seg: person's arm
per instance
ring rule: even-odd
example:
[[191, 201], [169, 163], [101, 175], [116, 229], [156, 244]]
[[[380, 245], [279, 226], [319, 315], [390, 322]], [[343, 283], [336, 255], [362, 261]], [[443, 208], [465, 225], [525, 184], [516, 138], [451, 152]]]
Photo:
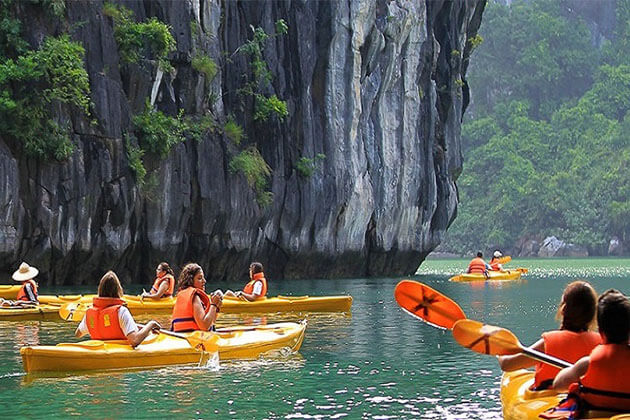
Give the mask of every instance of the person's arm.
[[136, 347], [150, 334], [152, 330], [161, 328], [160, 324], [153, 320], [150, 321], [141, 328], [139, 328], [128, 309], [123, 306], [118, 311], [119, 323], [124, 334], [132, 347]]
[[566, 391], [571, 384], [579, 381], [580, 378], [587, 372], [590, 361], [590, 356], [586, 356], [577, 361], [573, 366], [562, 369], [556, 376], [553, 382], [552, 388], [561, 391]]
[[80, 338], [87, 334], [88, 332], [86, 321], [86, 316], [84, 316], [80, 323], [75, 331], [75, 337]]
[[205, 312], [202, 302], [199, 296], [195, 295], [193, 301], [193, 314], [196, 324], [203, 330], [208, 331], [213, 326], [215, 322], [222, 303], [222, 295], [216, 294], [211, 295], [211, 305], [209, 311]]
[[167, 291], [169, 287], [169, 283], [168, 280], [166, 281], [162, 281], [158, 289], [155, 293], [146, 292], [142, 293], [142, 297], [145, 298], [161, 298]]
[[[508, 372], [513, 371], [519, 369], [527, 368], [535, 366], [537, 362], [533, 359], [529, 357], [522, 353], [512, 355], [498, 356], [498, 360], [500, 368], [504, 371]], [[529, 348], [540, 352], [544, 352], [544, 340], [541, 338]]]

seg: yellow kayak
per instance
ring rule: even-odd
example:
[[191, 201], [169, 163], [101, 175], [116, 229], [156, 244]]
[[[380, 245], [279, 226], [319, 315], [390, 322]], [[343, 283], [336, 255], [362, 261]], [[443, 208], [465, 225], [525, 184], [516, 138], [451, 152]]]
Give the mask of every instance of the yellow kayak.
[[[221, 308], [221, 313], [307, 312], [349, 312], [352, 304], [352, 296], [324, 296], [320, 297], [300, 296], [279, 296], [266, 298], [251, 302], [235, 298], [226, 297]], [[132, 315], [155, 314], [170, 314], [177, 298], [152, 299], [143, 299], [139, 296], [124, 295], [124, 299]], [[86, 296], [52, 297], [40, 296], [40, 302], [47, 302], [53, 304], [63, 304], [69, 312], [73, 312], [73, 319], [80, 319], [82, 315], [91, 305], [93, 295]]]
[[[198, 364], [202, 357], [209, 355], [193, 349], [185, 339], [177, 338], [164, 334], [151, 334], [144, 342], [134, 349], [124, 341], [116, 340], [109, 341], [91, 340], [75, 343], [63, 343], [52, 346], [23, 346], [20, 351], [22, 357], [24, 369], [27, 373], [40, 372], [102, 370], [138, 368], [151, 368], [172, 365]], [[244, 326], [217, 329], [218, 338], [217, 342], [220, 360], [243, 359], [255, 359], [268, 352], [286, 349], [298, 351], [303, 341], [306, 325], [306, 320], [299, 323], [288, 322], [250, 327]]]
[[487, 278], [482, 274], [477, 273], [473, 274], [463, 273], [452, 277], [448, 280], [455, 282], [461, 282], [482, 281], [491, 280], [489, 281], [502, 280], [517, 280], [521, 278], [521, 275], [527, 273], [528, 269], [526, 268], [515, 268], [517, 269], [502, 271], [489, 271], [489, 275]]
[[[557, 406], [560, 401], [567, 395], [565, 394], [559, 394], [552, 390], [536, 391], [530, 391], [529, 388], [534, 382], [534, 372], [526, 370], [518, 370], [513, 372], [505, 372], [502, 377], [500, 395], [503, 408], [503, 414], [504, 420], [516, 420], [537, 419], [539, 414], [550, 408]], [[597, 420], [610, 419], [618, 420], [625, 419], [630, 419], [630, 413], [623, 414], [610, 412], [596, 411], [588, 411], [586, 419], [599, 419]]]
[[20, 290], [21, 286], [22, 285], [0, 285], [0, 298], [12, 300], [17, 298], [18, 291]]
[[33, 320], [60, 320], [59, 313], [60, 306], [50, 305], [35, 305], [29, 306], [5, 307], [7, 306], [0, 307], [0, 321], [10, 321]]

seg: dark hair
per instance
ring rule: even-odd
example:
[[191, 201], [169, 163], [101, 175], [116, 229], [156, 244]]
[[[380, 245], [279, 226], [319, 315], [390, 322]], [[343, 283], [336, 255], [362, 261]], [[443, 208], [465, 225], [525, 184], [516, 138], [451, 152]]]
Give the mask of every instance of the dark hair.
[[178, 291], [194, 286], [194, 278], [202, 269], [198, 264], [194, 263], [189, 263], [185, 265], [180, 274], [178, 282]]
[[562, 320], [560, 329], [576, 332], [588, 331], [593, 326], [595, 318], [597, 305], [597, 294], [591, 285], [584, 281], [574, 281], [566, 286], [563, 293], [561, 302], [558, 310], [558, 314]]
[[260, 273], [263, 272], [263, 265], [259, 262], [252, 262], [250, 265], [250, 269], [252, 270], [252, 274]]
[[168, 263], [164, 262], [161, 262], [158, 266], [159, 269], [166, 272], [166, 273], [171, 275], [174, 276], [174, 272]]
[[630, 333], [630, 302], [627, 297], [617, 290], [613, 289], [609, 289], [599, 297], [597, 309], [597, 322], [600, 333], [604, 335], [608, 343], [613, 344], [627, 344]]
[[483, 258], [481, 257], [483, 257], [483, 253], [480, 251], [477, 252], [477, 257]]
[[101, 297], [118, 298], [122, 298], [123, 294], [122, 287], [119, 280], [117, 276], [114, 272], [110, 270], [102, 277], [99, 283], [98, 290], [98, 296]]

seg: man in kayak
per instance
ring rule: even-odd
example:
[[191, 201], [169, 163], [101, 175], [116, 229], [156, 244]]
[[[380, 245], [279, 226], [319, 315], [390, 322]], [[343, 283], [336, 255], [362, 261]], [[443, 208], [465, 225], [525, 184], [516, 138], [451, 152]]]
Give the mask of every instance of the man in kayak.
[[210, 297], [205, 293], [205, 286], [206, 282], [202, 268], [197, 264], [193, 263], [189, 263], [182, 270], [179, 277], [177, 298], [173, 309], [171, 329], [174, 331], [181, 332], [200, 330], [207, 331], [212, 329], [222, 305], [223, 293], [219, 291], [214, 292]]
[[488, 271], [492, 268], [483, 260], [483, 253], [479, 250], [476, 257], [471, 260], [467, 269], [467, 273], [472, 274], [483, 274], [487, 279], [488, 275]]
[[630, 347], [628, 342], [630, 338], [630, 302], [626, 296], [614, 289], [609, 289], [599, 297], [597, 309], [597, 320], [599, 331], [602, 337], [602, 343], [593, 349], [590, 355], [582, 358], [572, 366], [564, 369], [557, 375], [552, 386], [559, 391], [567, 390], [578, 400], [578, 406], [582, 408], [594, 407], [605, 410], [627, 412], [630, 408]]
[[249, 301], [254, 301], [265, 297], [267, 292], [267, 282], [263, 270], [263, 265], [258, 262], [251, 262], [249, 269], [249, 274], [250, 280], [244, 287], [242, 291], [234, 292], [228, 289], [225, 293], [225, 296], [231, 296], [240, 298]]
[[93, 298], [93, 306], [87, 310], [75, 333], [76, 338], [89, 334], [93, 340], [128, 340], [132, 347], [136, 347], [155, 329], [161, 329], [160, 324], [152, 320], [140, 329], [122, 299], [123, 295], [122, 287], [116, 274], [112, 271], [108, 271], [100, 280], [98, 288], [98, 296]]
[[499, 263], [500, 259], [503, 255], [499, 250], [495, 250], [492, 259], [491, 259], [489, 264], [490, 268], [490, 270], [504, 272], [503, 266]]
[[18, 292], [17, 297], [15, 301], [0, 299], [0, 306], [12, 306], [35, 305], [39, 304], [38, 297], [38, 287], [35, 278], [38, 274], [38, 269], [24, 262], [22, 262], [18, 270], [13, 273], [12, 277], [15, 281], [22, 282], [22, 286]]

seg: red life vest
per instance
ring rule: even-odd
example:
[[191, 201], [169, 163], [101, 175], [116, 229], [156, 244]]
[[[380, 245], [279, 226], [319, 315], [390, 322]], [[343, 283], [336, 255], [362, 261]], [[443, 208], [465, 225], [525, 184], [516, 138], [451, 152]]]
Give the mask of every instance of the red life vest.
[[483, 274], [487, 272], [486, 265], [486, 264], [483, 259], [479, 257], [475, 257], [469, 264], [467, 272], [472, 274], [473, 273], [478, 273]]
[[201, 298], [203, 307], [206, 314], [210, 308], [210, 297], [203, 291], [192, 286], [178, 292], [176, 301], [173, 309], [172, 318], [171, 330], [176, 331], [186, 331], [201, 330], [194, 318], [193, 302], [195, 296], [199, 296]]
[[161, 276], [157, 276], [151, 289], [151, 293], [157, 293], [163, 281], [168, 281], [168, 286], [167, 291], [161, 297], [163, 298], [172, 296], [174, 292], [175, 280], [173, 276], [169, 274], [162, 274]]
[[35, 297], [35, 298], [37, 302], [38, 294], [38, 290], [36, 282], [34, 280], [30, 279], [31, 280], [24, 281], [21, 287], [18, 292], [17, 297], [16, 299], [19, 301], [23, 301], [30, 302], [31, 300], [26, 291], [26, 285], [29, 284], [31, 285], [32, 291]]
[[501, 269], [500, 264], [498, 261], [498, 259], [492, 258], [489, 264], [491, 268], [491, 270], [496, 271], [500, 271]]
[[118, 314], [119, 309], [125, 302], [121, 299], [117, 298], [93, 297], [93, 306], [86, 311], [86, 324], [91, 338], [97, 340], [124, 340], [126, 337], [120, 325]]
[[[580, 332], [575, 332], [567, 330], [555, 330], [541, 334], [544, 341], [544, 352], [549, 355], [574, 363], [584, 356], [588, 356], [595, 347], [601, 343], [601, 334], [590, 331]], [[559, 368], [540, 362], [536, 364], [535, 381], [531, 389], [545, 389], [549, 388], [553, 380], [560, 370]]]
[[252, 275], [251, 281], [246, 284], [243, 289], [243, 292], [249, 294], [253, 294], [254, 285], [257, 281], [262, 283], [262, 289], [260, 294], [255, 298], [258, 299], [265, 297], [267, 292], [267, 282], [264, 276], [264, 272], [259, 272]]
[[591, 406], [595, 408], [619, 411], [630, 411], [630, 347], [626, 344], [600, 344], [590, 354], [589, 366], [586, 373], [580, 380], [579, 394], [581, 398]]

